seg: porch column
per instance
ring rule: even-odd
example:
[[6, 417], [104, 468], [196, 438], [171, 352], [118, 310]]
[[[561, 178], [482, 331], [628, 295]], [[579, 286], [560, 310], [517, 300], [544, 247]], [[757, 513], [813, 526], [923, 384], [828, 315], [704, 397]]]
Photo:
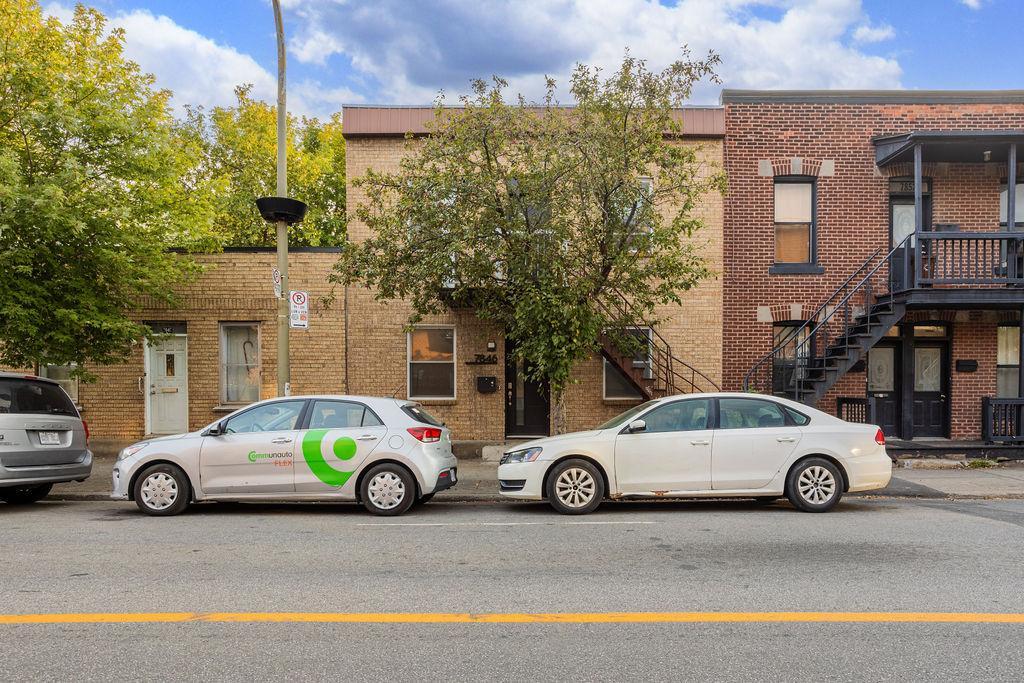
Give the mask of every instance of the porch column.
[[914, 257], [911, 267], [911, 272], [905, 274], [909, 287], [914, 288], [918, 287], [917, 272], [921, 267], [922, 245], [921, 236], [924, 224], [923, 201], [923, 192], [922, 145], [918, 142], [914, 147], [914, 191], [915, 213], [915, 233], [913, 249]]
[[1015, 196], [1017, 157], [1017, 144], [1014, 143], [1009, 145], [1008, 156], [1007, 189], [1007, 232], [1015, 232]]

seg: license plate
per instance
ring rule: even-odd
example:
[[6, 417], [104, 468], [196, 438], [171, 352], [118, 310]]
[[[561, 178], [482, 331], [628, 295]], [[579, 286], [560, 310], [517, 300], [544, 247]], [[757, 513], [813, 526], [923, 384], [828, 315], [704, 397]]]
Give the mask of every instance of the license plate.
[[39, 432], [39, 440], [41, 445], [60, 445], [61, 442], [59, 433], [51, 431]]
[[457, 477], [456, 470], [457, 469], [453, 468], [450, 471], [450, 480], [453, 485], [457, 482]]

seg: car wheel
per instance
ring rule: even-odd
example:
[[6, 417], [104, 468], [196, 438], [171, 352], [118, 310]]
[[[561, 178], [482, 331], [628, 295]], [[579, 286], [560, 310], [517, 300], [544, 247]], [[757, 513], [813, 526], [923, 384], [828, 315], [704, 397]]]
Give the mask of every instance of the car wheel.
[[187, 476], [179, 467], [169, 464], [157, 464], [143, 470], [136, 479], [133, 491], [133, 497], [139, 509], [150, 515], [159, 516], [167, 516], [179, 514], [189, 505], [191, 497], [191, 487]]
[[20, 486], [0, 489], [0, 499], [12, 505], [21, 505], [34, 503], [46, 497], [50, 492], [52, 488], [52, 484], [42, 484], [31, 486]]
[[410, 472], [400, 465], [386, 463], [373, 467], [363, 478], [361, 484], [361, 499], [368, 512], [384, 516], [396, 516], [404, 513], [414, 504], [416, 497], [416, 484]]
[[822, 458], [810, 458], [799, 463], [791, 469], [787, 478], [786, 494], [791, 503], [799, 510], [807, 512], [824, 512], [832, 509], [838, 504], [843, 494], [843, 478], [837, 467], [831, 462]]
[[605, 495], [603, 478], [597, 468], [589, 462], [581, 459], [570, 459], [557, 464], [547, 479], [546, 492], [547, 500], [556, 511], [562, 514], [586, 514], [595, 510], [601, 503]]

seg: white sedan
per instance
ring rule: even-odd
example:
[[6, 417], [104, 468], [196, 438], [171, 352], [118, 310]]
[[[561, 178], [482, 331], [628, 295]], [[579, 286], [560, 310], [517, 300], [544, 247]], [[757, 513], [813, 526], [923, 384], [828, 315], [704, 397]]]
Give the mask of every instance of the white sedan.
[[680, 395], [657, 399], [634, 407], [593, 430], [526, 442], [504, 453], [498, 471], [501, 494], [510, 498], [548, 501], [559, 513], [580, 514], [592, 512], [606, 498], [643, 497], [743, 497], [769, 503], [785, 495], [798, 510], [820, 512], [832, 509], [846, 492], [885, 488], [891, 477], [891, 460], [886, 452], [883, 432], [876, 426], [846, 422], [800, 403], [769, 396], [734, 393]]

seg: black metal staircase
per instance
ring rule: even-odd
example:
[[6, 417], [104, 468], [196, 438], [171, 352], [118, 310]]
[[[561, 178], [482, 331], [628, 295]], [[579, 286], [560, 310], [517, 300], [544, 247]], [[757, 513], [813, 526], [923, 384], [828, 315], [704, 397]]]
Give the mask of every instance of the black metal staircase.
[[[619, 369], [633, 387], [647, 400], [658, 397], [677, 394], [720, 391], [719, 386], [710, 378], [690, 364], [677, 357], [669, 344], [653, 325], [645, 323], [642, 328], [651, 332], [638, 335], [632, 333], [641, 328], [634, 323], [624, 323], [622, 329], [606, 331], [600, 338], [602, 356]], [[630, 322], [629, 302], [619, 295], [612, 295], [609, 299], [598, 302], [609, 318]], [[634, 338], [632, 344], [622, 343], [630, 337]], [[629, 346], [640, 345], [639, 353]]]
[[912, 235], [885, 254], [880, 247], [822, 303], [806, 321], [753, 366], [744, 379], [744, 390], [786, 397], [814, 406], [853, 366], [866, 357], [867, 353], [905, 314], [907, 304], [899, 295], [900, 284], [892, 282], [895, 259], [903, 258]]

